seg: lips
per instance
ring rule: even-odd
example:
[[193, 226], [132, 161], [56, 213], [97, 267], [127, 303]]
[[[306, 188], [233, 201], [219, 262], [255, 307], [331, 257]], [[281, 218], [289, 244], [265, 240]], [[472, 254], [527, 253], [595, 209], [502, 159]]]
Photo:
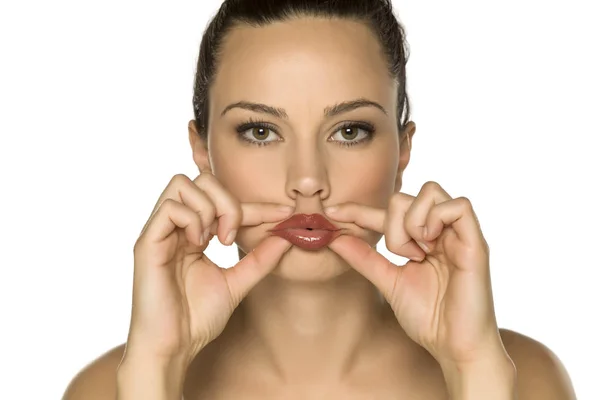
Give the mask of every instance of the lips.
[[279, 236], [289, 241], [290, 243], [306, 250], [317, 250], [326, 246], [339, 236], [339, 229], [320, 214], [296, 214], [288, 219], [280, 223], [269, 231], [274, 235]]

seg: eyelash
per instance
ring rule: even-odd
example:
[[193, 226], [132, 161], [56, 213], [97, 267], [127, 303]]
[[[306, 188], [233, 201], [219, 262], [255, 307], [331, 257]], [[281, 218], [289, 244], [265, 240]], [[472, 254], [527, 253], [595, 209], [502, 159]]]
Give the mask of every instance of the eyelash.
[[[247, 121], [236, 126], [236, 130], [240, 139], [252, 145], [259, 146], [264, 146], [269, 145], [273, 142], [269, 141], [250, 140], [243, 134], [252, 128], [260, 128], [270, 130], [279, 135], [275, 127], [263, 120], [255, 120], [250, 117]], [[335, 133], [341, 130], [349, 128], [359, 128], [366, 132], [367, 136], [366, 138], [356, 141], [334, 141], [339, 145], [343, 147], [349, 147], [364, 143], [371, 141], [375, 133], [375, 127], [370, 123], [362, 121], [349, 121], [344, 123], [336, 129]]]

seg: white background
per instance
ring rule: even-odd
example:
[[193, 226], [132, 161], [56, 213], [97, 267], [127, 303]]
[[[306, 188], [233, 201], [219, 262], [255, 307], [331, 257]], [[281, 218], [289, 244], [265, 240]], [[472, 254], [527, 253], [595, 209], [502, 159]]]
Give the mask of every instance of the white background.
[[[134, 242], [165, 185], [175, 173], [197, 176], [188, 142], [187, 121], [193, 117], [191, 100], [194, 70], [201, 34], [220, 1], [143, 2], [139, 1], [68, 2], [64, 1], [4, 1], [0, 7], [0, 258], [0, 368], [3, 378], [0, 399], [59, 399], [71, 378], [85, 365], [109, 349], [125, 341], [129, 322]], [[471, 198], [490, 246], [496, 308], [500, 326], [526, 334], [548, 345], [567, 366], [580, 399], [599, 399], [598, 373], [599, 349], [598, 231], [599, 110], [599, 26], [594, 1], [437, 1], [404, 0], [395, 2], [400, 21], [405, 25], [411, 50], [408, 68], [408, 88], [417, 129], [412, 159], [405, 175], [404, 192], [415, 195], [426, 180], [436, 180], [453, 196]], [[235, 250], [214, 243], [208, 254], [226, 267], [235, 263]]]

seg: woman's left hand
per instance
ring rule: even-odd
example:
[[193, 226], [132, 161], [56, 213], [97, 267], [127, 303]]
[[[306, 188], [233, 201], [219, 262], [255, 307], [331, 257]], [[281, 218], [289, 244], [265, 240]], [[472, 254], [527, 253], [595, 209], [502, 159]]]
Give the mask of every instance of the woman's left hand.
[[[435, 182], [427, 182], [416, 197], [396, 192], [391, 199], [387, 210], [351, 203], [342, 204], [324, 212], [334, 221], [350, 222], [364, 228], [384, 234], [386, 246], [392, 253], [412, 259], [405, 266], [396, 266], [379, 253], [365, 241], [355, 236], [341, 235], [328, 246], [376, 286], [390, 304], [401, 326], [410, 338], [428, 350], [441, 365], [464, 366], [504, 354], [504, 350], [498, 330], [493, 303], [489, 264], [489, 251], [470, 201], [463, 197], [454, 199]], [[424, 243], [427, 249], [422, 250], [416, 242]]]

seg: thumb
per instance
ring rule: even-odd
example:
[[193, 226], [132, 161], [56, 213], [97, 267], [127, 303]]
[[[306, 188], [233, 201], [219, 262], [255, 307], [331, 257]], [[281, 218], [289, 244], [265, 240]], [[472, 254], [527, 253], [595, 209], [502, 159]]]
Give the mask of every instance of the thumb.
[[393, 292], [398, 276], [402, 271], [398, 266], [392, 263], [363, 240], [354, 236], [346, 235], [342, 235], [329, 244], [329, 248], [336, 253], [350, 265], [354, 269], [374, 284], [376, 288], [380, 290], [388, 302], [392, 301]]
[[253, 250], [231, 268], [225, 269], [224, 274], [230, 290], [232, 299], [234, 303], [233, 306], [237, 307], [242, 300], [254, 286], [276, 267], [283, 255], [291, 248], [292, 244], [282, 238], [275, 236], [270, 236], [265, 239]]

